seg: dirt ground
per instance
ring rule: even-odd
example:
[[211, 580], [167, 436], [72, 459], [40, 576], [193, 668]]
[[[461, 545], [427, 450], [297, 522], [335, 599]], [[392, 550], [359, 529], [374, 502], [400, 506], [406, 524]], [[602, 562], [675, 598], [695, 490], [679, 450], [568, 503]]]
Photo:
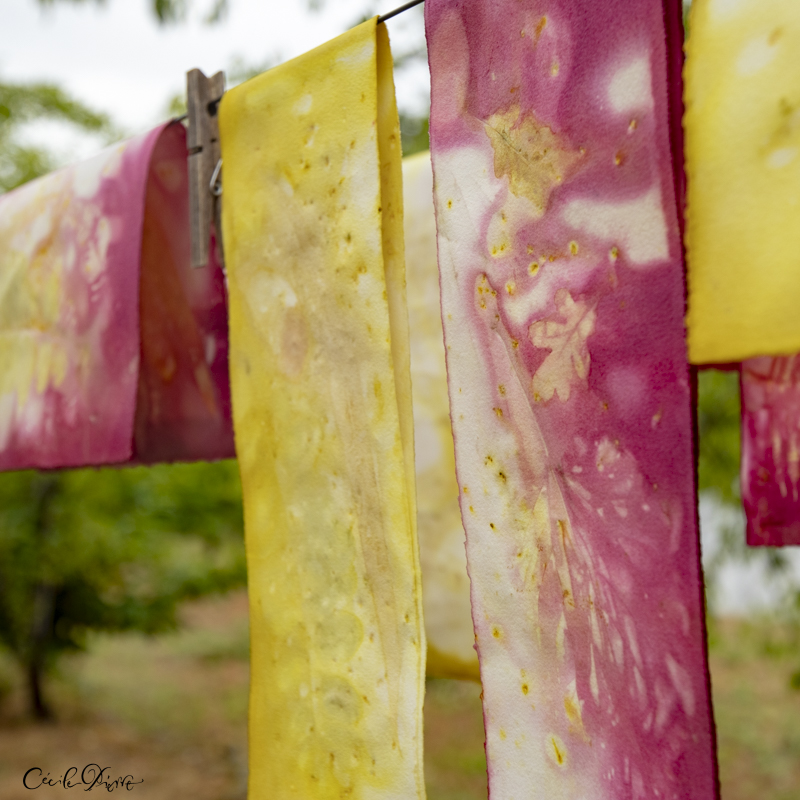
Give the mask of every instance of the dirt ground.
[[[246, 796], [246, 722], [248, 675], [247, 600], [243, 592], [225, 598], [194, 603], [185, 609], [186, 628], [178, 634], [153, 638], [137, 636], [98, 637], [87, 655], [66, 659], [47, 689], [58, 716], [56, 723], [36, 724], [25, 719], [21, 686], [10, 662], [0, 659], [0, 800], [65, 798], [63, 786], [40, 787], [33, 796], [21, 783], [26, 770], [38, 766], [55, 781], [69, 768], [95, 763], [108, 768], [106, 778], [132, 776], [131, 797], [147, 800], [187, 797], [196, 800], [243, 800]], [[711, 662], [724, 800], [800, 800], [800, 628], [763, 621], [720, 621], [711, 625]], [[487, 796], [479, 685], [445, 680], [428, 680], [425, 714], [425, 765], [429, 800], [479, 800]]]

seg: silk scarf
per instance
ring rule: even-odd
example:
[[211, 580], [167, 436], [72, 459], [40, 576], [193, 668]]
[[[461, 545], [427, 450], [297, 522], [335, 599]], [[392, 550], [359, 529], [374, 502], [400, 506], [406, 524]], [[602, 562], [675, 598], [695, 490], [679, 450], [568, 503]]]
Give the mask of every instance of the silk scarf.
[[741, 362], [742, 441], [741, 490], [747, 519], [747, 544], [779, 546], [800, 543], [800, 520], [798, 435], [800, 415], [796, 350], [800, 350], [800, 329], [795, 302], [800, 293], [800, 227], [796, 222], [800, 193], [800, 66], [795, 55], [800, 41], [800, 5], [782, 0], [723, 2], [719, 0], [698, 0], [692, 4], [686, 73], [686, 125], [688, 186], [687, 245], [689, 276], [689, 348], [691, 361], [698, 363]]
[[243, 487], [251, 617], [251, 685], [249, 725], [249, 798], [422, 798], [422, 709], [425, 650], [417, 544], [408, 330], [404, 280], [400, 140], [387, 33], [374, 19], [315, 50], [226, 92], [219, 112], [224, 171], [223, 233], [230, 290], [230, 343], [234, 429]]
[[689, 285], [689, 353], [693, 364], [738, 362], [751, 357], [787, 355], [800, 351], [797, 299], [800, 295], [800, 227], [797, 223], [800, 192], [800, 61], [796, 56], [800, 42], [800, 4], [785, 0], [695, 0], [691, 9], [686, 70], [686, 158], [688, 179], [687, 242]]
[[457, 469], [482, 683], [490, 793], [497, 798], [653, 797], [712, 798], [717, 794], [713, 728], [709, 696], [694, 478], [692, 404], [683, 325], [684, 279], [673, 158], [679, 162], [676, 107], [667, 81], [680, 57], [680, 4], [646, 0], [469, 3], [465, 0], [426, 0], [426, 19], [432, 87], [431, 134], [445, 343]]

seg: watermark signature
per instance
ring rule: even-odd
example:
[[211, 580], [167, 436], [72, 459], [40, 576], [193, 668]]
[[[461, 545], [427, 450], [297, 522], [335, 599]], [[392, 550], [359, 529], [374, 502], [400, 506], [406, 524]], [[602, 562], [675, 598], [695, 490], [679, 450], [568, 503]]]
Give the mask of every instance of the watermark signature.
[[123, 777], [112, 778], [108, 767], [101, 768], [98, 764], [88, 764], [81, 771], [78, 779], [78, 767], [71, 767], [62, 775], [57, 778], [52, 778], [50, 772], [45, 773], [40, 767], [33, 767], [26, 772], [23, 778], [23, 784], [26, 789], [33, 790], [45, 786], [55, 787], [60, 786], [66, 789], [79, 788], [87, 792], [95, 788], [104, 789], [109, 792], [119, 789], [132, 790], [134, 786], [143, 783], [144, 779], [136, 781], [130, 774]]

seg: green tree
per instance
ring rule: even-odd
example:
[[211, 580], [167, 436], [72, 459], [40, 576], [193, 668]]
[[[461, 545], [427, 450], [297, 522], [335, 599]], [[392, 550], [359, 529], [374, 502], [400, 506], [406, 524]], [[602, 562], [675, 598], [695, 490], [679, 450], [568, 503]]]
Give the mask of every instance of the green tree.
[[737, 505], [740, 501], [739, 475], [740, 453], [740, 414], [739, 371], [701, 370], [698, 377], [699, 486], [700, 491], [712, 491], [724, 502]]
[[13, 654], [26, 678], [31, 713], [44, 720], [52, 714], [43, 692], [42, 679], [63, 652], [84, 650], [90, 631], [139, 631], [152, 634], [176, 627], [176, 608], [185, 600], [245, 585], [246, 579], [240, 485], [236, 462], [116, 469], [86, 469], [57, 472], [19, 472], [0, 474], [0, 642]]
[[89, 109], [61, 89], [51, 84], [26, 84], [0, 83], [0, 194], [52, 170], [55, 165], [52, 155], [44, 149], [23, 143], [24, 126], [35, 121], [48, 119], [65, 122], [86, 133], [112, 136], [114, 132], [107, 116]]
[[[185, 20], [188, 8], [187, 0], [146, 0], [150, 6], [152, 12], [157, 21], [163, 24]], [[206, 18], [208, 22], [213, 23], [219, 21], [227, 11], [227, 0], [214, 0]], [[75, 5], [93, 2], [97, 5], [104, 5], [106, 0], [38, 0], [39, 4], [44, 7], [52, 6], [59, 2], [69, 2]]]

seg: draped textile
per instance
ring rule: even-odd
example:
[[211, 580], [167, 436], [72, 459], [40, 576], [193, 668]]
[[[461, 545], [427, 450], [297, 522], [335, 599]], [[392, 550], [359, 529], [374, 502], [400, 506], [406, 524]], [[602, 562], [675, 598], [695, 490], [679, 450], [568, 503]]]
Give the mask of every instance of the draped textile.
[[694, 475], [692, 405], [683, 326], [684, 281], [673, 162], [679, 165], [676, 107], [666, 81], [680, 55], [680, 42], [666, 32], [679, 29], [680, 3], [655, 0], [580, 0], [474, 3], [464, 0], [426, 0], [426, 18], [432, 86], [431, 132], [442, 303], [452, 421], [483, 694], [490, 793], [496, 798], [713, 798], [718, 792], [708, 683]]
[[403, 252], [400, 140], [387, 32], [373, 20], [226, 93], [219, 109], [224, 172], [223, 234], [230, 291], [230, 341], [234, 428], [243, 486], [251, 616], [251, 665], [249, 798], [410, 798], [423, 796], [421, 711], [424, 685], [424, 636], [415, 519], [413, 430]]
[[741, 367], [742, 435], [741, 489], [747, 520], [747, 544], [771, 546], [800, 545], [800, 355], [784, 357], [764, 357], [746, 360]]
[[698, 0], [692, 3], [686, 70], [686, 159], [688, 182], [686, 238], [689, 282], [689, 359], [696, 364], [738, 362], [751, 357], [789, 355], [800, 350], [797, 299], [800, 295], [800, 226], [797, 221], [800, 202], [800, 83], [800, 4], [784, 0]]
[[686, 71], [686, 153], [688, 180], [687, 243], [689, 286], [689, 360], [699, 364], [741, 362], [742, 440], [741, 482], [749, 545], [800, 544], [800, 501], [798, 497], [798, 430], [800, 418], [796, 352], [800, 349], [800, 326], [796, 308], [800, 290], [800, 227], [797, 223], [800, 183], [800, 67], [796, 54], [800, 43], [800, 5], [782, 0], [745, 0], [735, 3], [701, 0], [692, 4]]
[[226, 307], [220, 265], [193, 273], [189, 266], [188, 191], [184, 128], [174, 123], [110, 148], [89, 161], [62, 169], [0, 197], [0, 469], [41, 468], [233, 456], [226, 354]]

